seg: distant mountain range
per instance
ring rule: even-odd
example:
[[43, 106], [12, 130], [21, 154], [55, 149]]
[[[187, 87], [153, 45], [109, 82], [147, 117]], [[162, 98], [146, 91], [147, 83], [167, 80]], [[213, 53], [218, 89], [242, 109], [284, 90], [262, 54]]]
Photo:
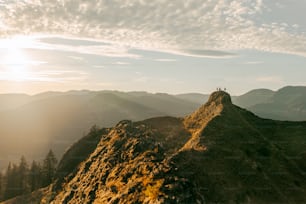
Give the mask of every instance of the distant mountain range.
[[[158, 117], [136, 122], [125, 120], [110, 128], [96, 129], [73, 145], [65, 154], [59, 163], [57, 177], [50, 186], [27, 195], [8, 200], [5, 204], [26, 203], [65, 203], [69, 204], [80, 203], [257, 203], [261, 204], [280, 203], [306, 203], [306, 161], [306, 121], [302, 122], [277, 121], [268, 119], [263, 119], [248, 111], [233, 104], [230, 95], [222, 91], [217, 91], [210, 96], [208, 102], [186, 117]], [[237, 100], [249, 103], [253, 108], [255, 98], [258, 101], [274, 99], [285, 99], [282, 93], [299, 89], [290, 87], [272, 94], [271, 98], [266, 96], [267, 90], [254, 91]], [[253, 100], [247, 100], [246, 96], [256, 94]], [[182, 96], [191, 98], [189, 94]]]
[[[71, 144], [87, 134], [91, 126], [95, 124], [101, 127], [109, 127], [114, 125], [119, 121], [125, 119], [136, 121], [152, 117], [165, 116], [183, 117], [189, 114], [203, 103], [207, 101], [209, 95], [194, 93], [174, 95], [160, 93], [154, 94], [143, 92], [94, 91], [83, 91], [55, 92], [48, 92], [32, 96], [21, 94], [0, 94], [0, 169], [7, 166], [8, 161], [18, 162], [22, 154], [29, 159], [41, 159], [51, 147], [59, 158]], [[233, 97], [233, 102], [238, 105], [252, 111], [259, 116], [268, 118], [284, 120], [306, 120], [306, 87], [285, 87], [275, 92], [267, 89], [260, 89], [251, 91], [241, 96]]]
[[[267, 118], [281, 120], [290, 120], [295, 121], [306, 120], [306, 87], [285, 87], [275, 92], [272, 92], [268, 90], [255, 90], [244, 95], [238, 98], [237, 104], [247, 108], [256, 114], [262, 117]], [[252, 97], [254, 98], [253, 101], [256, 101], [256, 104], [252, 103]], [[241, 101], [241, 97], [244, 97], [244, 101]], [[249, 97], [251, 100], [247, 100]]]
[[6, 167], [9, 161], [18, 162], [22, 154], [31, 159], [40, 159], [51, 147], [59, 158], [67, 148], [74, 142], [86, 134], [92, 126], [96, 124], [101, 127], [107, 127], [112, 126], [122, 119], [137, 120], [142, 120], [147, 118], [167, 115], [176, 116], [183, 116], [188, 114], [198, 106], [198, 104], [184, 100], [172, 95], [164, 94], [152, 94], [144, 92], [132, 92], [126, 93], [114, 91], [71, 91], [63, 93], [57, 92], [48, 92], [33, 96], [10, 94], [0, 95], [0, 167]]
[[[237, 105], [245, 108], [251, 111], [261, 117], [266, 118], [278, 120], [301, 121], [306, 120], [306, 87], [302, 86], [288, 86], [275, 91], [267, 89], [256, 89], [248, 92], [240, 96], [232, 96], [233, 103]], [[200, 104], [208, 99], [208, 95], [200, 94], [183, 94], [181, 95], [175, 95], [178, 97], [185, 100], [190, 101], [194, 103]]]

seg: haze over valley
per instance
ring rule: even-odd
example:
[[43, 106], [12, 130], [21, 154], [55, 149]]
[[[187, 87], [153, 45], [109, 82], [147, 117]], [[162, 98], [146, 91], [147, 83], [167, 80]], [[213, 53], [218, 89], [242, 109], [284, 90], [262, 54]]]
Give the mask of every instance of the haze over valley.
[[0, 204], [87, 204], [166, 203], [210, 204], [222, 203], [251, 204], [306, 203], [306, 145], [306, 17], [305, 13], [306, 1], [296, 0], [287, 1], [249, 0], [93, 0], [89, 1], [77, 0], [0, 0]]
[[[146, 92], [93, 91], [82, 91], [54, 92], [47, 92], [32, 96], [23, 94], [8, 94], [0, 95], [2, 109], [0, 112], [0, 137], [1, 141], [0, 167], [5, 169], [9, 161], [17, 163], [22, 155], [26, 156], [29, 160], [36, 159], [40, 159], [46, 154], [48, 149], [53, 149], [58, 159], [62, 156], [66, 149], [83, 136], [87, 134], [90, 129], [94, 124], [100, 127], [110, 127], [115, 125], [119, 121], [126, 119], [136, 121], [142, 120], [153, 117], [164, 116], [183, 117], [191, 113], [197, 108], [207, 101], [209, 95], [192, 93], [174, 95], [162, 93], [153, 94]], [[253, 90], [240, 96], [233, 97], [233, 102], [238, 105], [247, 109], [262, 117], [278, 120], [286, 120], [301, 121], [306, 120], [306, 87], [285, 87], [276, 91], [265, 89]]]

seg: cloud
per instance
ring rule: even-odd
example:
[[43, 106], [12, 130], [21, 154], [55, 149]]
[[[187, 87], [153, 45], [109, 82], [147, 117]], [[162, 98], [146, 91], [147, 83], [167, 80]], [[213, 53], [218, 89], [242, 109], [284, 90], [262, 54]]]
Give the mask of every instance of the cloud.
[[85, 61], [84, 57], [76, 56], [70, 55], [72, 56], [68, 56], [69, 58], [73, 60], [79, 61], [82, 62], [80, 61]]
[[183, 55], [196, 57], [213, 58], [229, 58], [237, 56], [235, 55], [237, 54], [222, 51], [214, 50], [204, 50], [188, 49], [179, 51], [177, 51]]
[[112, 64], [117, 65], [130, 65], [130, 63], [128, 62], [124, 62], [118, 61]]
[[88, 73], [80, 71], [72, 70], [54, 70], [32, 71], [25, 71], [17, 73], [13, 73], [9, 70], [0, 70], [0, 81], [16, 81], [23, 82], [21, 81], [34, 82], [54, 82], [61, 83], [71, 81], [77, 81], [77, 82], [86, 80], [88, 77]]
[[176, 59], [172, 59], [163, 58], [159, 59], [155, 59], [155, 61], [160, 62], [174, 62], [178, 60]]
[[0, 70], [3, 67], [9, 66], [7, 67], [16, 66], [37, 66], [45, 64], [47, 64], [49, 63], [45, 61], [31, 60], [26, 60], [21, 62], [15, 61], [13, 62], [7, 61], [3, 60], [5, 61], [0, 61]]
[[[18, 1], [2, 0], [0, 4], [0, 36], [10, 36], [16, 34], [41, 34], [70, 36], [80, 38], [89, 38], [103, 41], [112, 45], [118, 45], [119, 53], [128, 53], [127, 50], [131, 48], [166, 51], [172, 51], [182, 55], [212, 57], [224, 57], [221, 53], [226, 53], [238, 50], [248, 49], [291, 54], [306, 56], [306, 38], [305, 33], [299, 31], [299, 26], [294, 26], [296, 31], [292, 32], [283, 22], [276, 24], [266, 22], [263, 14], [271, 11], [263, 0], [205, 0], [201, 1], [197, 0], [157, 0], [153, 1], [137, 0], [93, 0], [89, 1], [77, 0], [59, 0], [55, 1], [35, 0], [22, 0]], [[79, 52], [97, 53], [102, 55], [117, 56], [118, 50], [112, 50], [114, 46], [102, 45], [97, 46], [91, 45], [83, 45], [75, 49]], [[87, 47], [91, 51], [83, 51]], [[58, 48], [71, 50], [66, 47]]]
[[40, 81], [47, 81], [51, 82], [53, 81], [58, 82], [77, 81], [83, 81], [87, 79], [88, 77], [88, 73], [86, 72], [74, 70], [43, 70], [45, 71], [40, 71], [32, 72], [33, 76], [29, 79], [33, 81], [35, 80]]
[[85, 54], [103, 56], [109, 57], [124, 58], [132, 58], [137, 59], [142, 57], [136, 54], [130, 53], [128, 48], [117, 43], [116, 44], [104, 43], [100, 41], [91, 39], [80, 39], [68, 38], [64, 38], [57, 36], [36, 36], [35, 38], [36, 48], [69, 52], [81, 54]]

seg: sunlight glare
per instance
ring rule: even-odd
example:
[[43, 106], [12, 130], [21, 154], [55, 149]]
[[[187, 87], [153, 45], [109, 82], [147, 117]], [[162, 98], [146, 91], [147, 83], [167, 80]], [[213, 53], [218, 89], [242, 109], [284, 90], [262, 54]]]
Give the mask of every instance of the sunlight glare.
[[4, 64], [5, 68], [3, 73], [2, 74], [2, 78], [6, 78], [4, 79], [10, 81], [15, 81], [19, 82], [22, 81], [26, 81], [30, 79], [30, 73], [28, 65], [30, 61], [22, 48], [26, 48], [29, 44], [30, 42], [28, 38], [20, 37], [16, 37], [14, 38], [4, 40], [6, 41], [1, 42], [2, 44], [2, 48], [6, 49], [6, 56], [4, 59]]

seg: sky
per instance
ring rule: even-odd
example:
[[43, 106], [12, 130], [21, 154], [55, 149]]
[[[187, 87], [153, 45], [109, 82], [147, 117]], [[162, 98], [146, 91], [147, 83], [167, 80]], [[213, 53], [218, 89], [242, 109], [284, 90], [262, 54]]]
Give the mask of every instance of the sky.
[[192, 92], [208, 93], [219, 87], [226, 88], [232, 94], [241, 94], [255, 88], [267, 88], [275, 90], [288, 85], [306, 85], [306, 1], [300, 0], [153, 0], [52, 0], [0, 0], [0, 93], [21, 93], [34, 94], [45, 91], [94, 90], [145, 91], [151, 92], [182, 93]]

